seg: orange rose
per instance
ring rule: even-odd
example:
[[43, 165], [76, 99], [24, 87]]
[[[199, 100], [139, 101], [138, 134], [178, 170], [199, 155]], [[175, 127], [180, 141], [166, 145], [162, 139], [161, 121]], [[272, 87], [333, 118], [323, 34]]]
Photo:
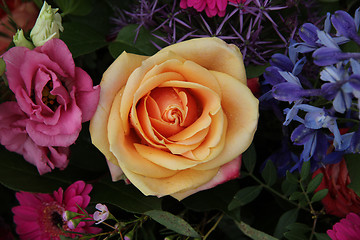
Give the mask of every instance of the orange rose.
[[[11, 17], [16, 24], [17, 24], [19, 28], [23, 29], [25, 32], [30, 30], [34, 25], [38, 15], [39, 11], [35, 3], [31, 2], [23, 2], [20, 0], [7, 0], [7, 5], [11, 13]], [[0, 36], [0, 54], [4, 53], [8, 47], [12, 40], [12, 36], [16, 33], [16, 31], [9, 22], [9, 17], [4, 10], [0, 10], [0, 32], [7, 36]]]
[[238, 48], [217, 38], [201, 38], [183, 42], [166, 47], [151, 57], [141, 56], [124, 52], [120, 55], [104, 74], [100, 84], [101, 88], [99, 106], [90, 124], [90, 131], [93, 144], [104, 154], [109, 163], [113, 180], [119, 180], [122, 172], [144, 195], [155, 195], [159, 196], [170, 195], [180, 200], [189, 195], [216, 177], [220, 171], [221, 167], [233, 160], [239, 162], [238, 156], [244, 152], [251, 143], [257, 127], [258, 115], [258, 101], [246, 85], [246, 76], [241, 54]]

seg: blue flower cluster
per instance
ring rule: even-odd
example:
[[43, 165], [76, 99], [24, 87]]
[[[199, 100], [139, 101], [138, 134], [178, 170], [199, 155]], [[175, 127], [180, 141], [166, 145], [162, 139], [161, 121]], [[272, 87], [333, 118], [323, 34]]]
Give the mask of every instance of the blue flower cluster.
[[[271, 90], [259, 99], [263, 101], [273, 98], [280, 102], [288, 102], [288, 108], [283, 109], [285, 116], [283, 126], [293, 129], [290, 138], [293, 145], [303, 146], [301, 153], [294, 156], [291, 147], [284, 148], [274, 156], [268, 158], [274, 161], [280, 174], [284, 174], [288, 170], [293, 171], [301, 168], [303, 161], [310, 161], [313, 170], [330, 163], [335, 163], [341, 160], [344, 154], [351, 153], [360, 153], [360, 131], [359, 127], [360, 119], [360, 41], [359, 31], [360, 19], [360, 7], [355, 12], [354, 17], [342, 10], [337, 11], [333, 14], [328, 13], [322, 30], [310, 23], [303, 24], [299, 32], [300, 42], [292, 42], [289, 47], [288, 55], [274, 54], [270, 61], [271, 66], [266, 69], [264, 75], [265, 80], [264, 84], [271, 84]], [[304, 73], [312, 66], [316, 66], [320, 69], [315, 77]], [[291, 156], [291, 160], [284, 158]]]

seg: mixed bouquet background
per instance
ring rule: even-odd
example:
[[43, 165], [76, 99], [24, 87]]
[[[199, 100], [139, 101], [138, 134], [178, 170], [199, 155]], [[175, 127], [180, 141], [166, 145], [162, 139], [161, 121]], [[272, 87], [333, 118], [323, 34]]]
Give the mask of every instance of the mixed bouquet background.
[[273, 0], [100, 0], [64, 0], [42, 1], [2, 0], [0, 19], [0, 144], [0, 239], [245, 239], [263, 240], [284, 239], [351, 240], [360, 238], [360, 112], [360, 2], [356, 0]]

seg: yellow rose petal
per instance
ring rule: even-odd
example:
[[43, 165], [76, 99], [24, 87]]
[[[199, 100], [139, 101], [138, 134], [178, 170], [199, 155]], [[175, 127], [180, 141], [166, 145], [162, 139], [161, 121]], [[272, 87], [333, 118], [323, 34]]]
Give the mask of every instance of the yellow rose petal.
[[222, 110], [215, 114], [212, 118], [212, 122], [209, 128], [209, 132], [205, 139], [199, 147], [192, 151], [192, 152], [196, 159], [203, 161], [207, 161], [211, 160], [215, 156], [222, 151], [224, 147], [226, 134], [227, 130], [227, 120]]
[[228, 121], [228, 125], [226, 135], [226, 142], [223, 150], [217, 157], [212, 160], [194, 167], [194, 169], [205, 170], [220, 166], [232, 160], [244, 152], [248, 148], [252, 141], [257, 127], [258, 117], [258, 99], [254, 97], [249, 88], [234, 78], [226, 74], [212, 71], [212, 73], [218, 80], [221, 86], [223, 93], [223, 98], [221, 101], [223, 111], [224, 111]]
[[192, 124], [182, 131], [175, 135], [169, 137], [169, 140], [174, 141], [180, 141], [192, 137], [195, 133], [208, 127], [211, 123], [211, 115], [216, 114], [221, 108], [219, 96], [214, 92], [210, 89], [202, 85], [196, 84], [198, 83], [175, 81], [167, 81], [160, 85], [160, 87], [167, 87], [172, 86], [182, 88], [190, 88], [193, 94], [198, 101], [201, 102], [202, 108], [202, 113], [200, 117]]
[[154, 163], [165, 168], [173, 170], [181, 170], [189, 168], [194, 166], [198, 164], [198, 162], [194, 161], [178, 155], [176, 155], [157, 149], [145, 145], [139, 144], [134, 144], [135, 147], [138, 152], [141, 156]]
[[148, 177], [134, 173], [130, 171], [125, 167], [121, 166], [122, 169], [132, 184], [136, 186], [144, 195], [155, 195], [159, 197], [172, 194], [181, 191], [198, 187], [210, 181], [217, 173], [219, 168], [216, 168], [208, 170], [199, 170], [189, 169], [180, 171], [176, 174], [170, 177], [164, 178], [154, 178]]
[[[110, 111], [115, 96], [126, 83], [128, 77], [134, 69], [141, 65], [142, 61], [149, 57], [130, 54], [123, 52], [110, 66], [103, 75], [102, 80], [100, 84], [101, 88], [100, 93], [100, 97], [97, 109], [93, 117], [90, 122], [90, 131], [92, 142], [105, 156], [106, 158], [114, 164], [118, 164], [116, 159], [113, 155], [109, 150], [109, 143], [107, 133], [107, 124]], [[121, 74], [118, 74], [120, 70]]]
[[[155, 55], [146, 59], [147, 60], [143, 61], [140, 67], [136, 68], [128, 78], [124, 91], [123, 98], [126, 100], [121, 102], [121, 117], [123, 120], [123, 124], [126, 134], [130, 130], [129, 123], [126, 118], [129, 116], [130, 110], [133, 104], [133, 99], [135, 94], [139, 88], [141, 83], [144, 79], [144, 77], [152, 68], [156, 68], [156, 66], [167, 61], [170, 62], [180, 62], [184, 60], [173, 53], [169, 52], [163, 52], [165, 53]], [[154, 85], [151, 81], [149, 86], [155, 86]]]
[[207, 69], [225, 73], [230, 75], [239, 80], [245, 85], [247, 80], [243, 62], [243, 58], [241, 53], [239, 49], [233, 45], [229, 44], [218, 38], [212, 37], [207, 38], [203, 38], [193, 39], [168, 46], [159, 51], [158, 54], [168, 51], [172, 51], [177, 55], [194, 62], [202, 66]]
[[115, 96], [115, 98], [110, 112], [108, 124], [108, 133], [107, 131], [110, 146], [110, 150], [117, 159], [120, 166], [123, 170], [123, 166], [126, 166], [126, 168], [138, 174], [142, 174], [151, 177], [168, 177], [174, 175], [177, 171], [170, 170], [155, 164], [139, 155], [139, 154], [135, 148], [134, 143], [137, 143], [138, 139], [133, 133], [125, 134], [119, 112], [122, 97], [121, 92]]

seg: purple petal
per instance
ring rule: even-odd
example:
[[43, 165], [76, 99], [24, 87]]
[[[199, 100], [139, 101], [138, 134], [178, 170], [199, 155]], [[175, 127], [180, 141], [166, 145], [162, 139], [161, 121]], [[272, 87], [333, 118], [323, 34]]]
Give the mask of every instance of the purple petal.
[[271, 57], [270, 62], [271, 65], [279, 68], [284, 71], [291, 72], [293, 69], [294, 65], [288, 57], [284, 55], [279, 53], [276, 53]]
[[360, 75], [354, 74], [350, 76], [349, 83], [356, 91], [360, 91]]
[[337, 31], [338, 36], [339, 35], [342, 35], [349, 38], [353, 38], [356, 37], [357, 33], [356, 26], [354, 20], [347, 12], [340, 10], [338, 11], [336, 11], [331, 17], [331, 21], [334, 27]]
[[319, 30], [316, 26], [311, 23], [306, 23], [302, 25], [299, 31], [299, 35], [302, 40], [307, 43], [312, 45], [316, 45], [316, 41], [318, 40], [317, 31]]
[[272, 66], [267, 68], [266, 69], [263, 75], [265, 79], [268, 83], [272, 85], [276, 85], [280, 83], [286, 82], [286, 80], [281, 76], [279, 72], [281, 70], [277, 67]]
[[281, 101], [286, 101], [291, 102], [299, 100], [301, 100], [304, 95], [302, 87], [296, 84], [287, 82], [285, 83], [281, 83], [274, 86], [273, 85], [272, 91], [274, 98]]
[[326, 66], [334, 64], [340, 61], [340, 60], [344, 60], [344, 54], [340, 49], [327, 47], [322, 47], [314, 51], [313, 55], [314, 63], [319, 66]]

